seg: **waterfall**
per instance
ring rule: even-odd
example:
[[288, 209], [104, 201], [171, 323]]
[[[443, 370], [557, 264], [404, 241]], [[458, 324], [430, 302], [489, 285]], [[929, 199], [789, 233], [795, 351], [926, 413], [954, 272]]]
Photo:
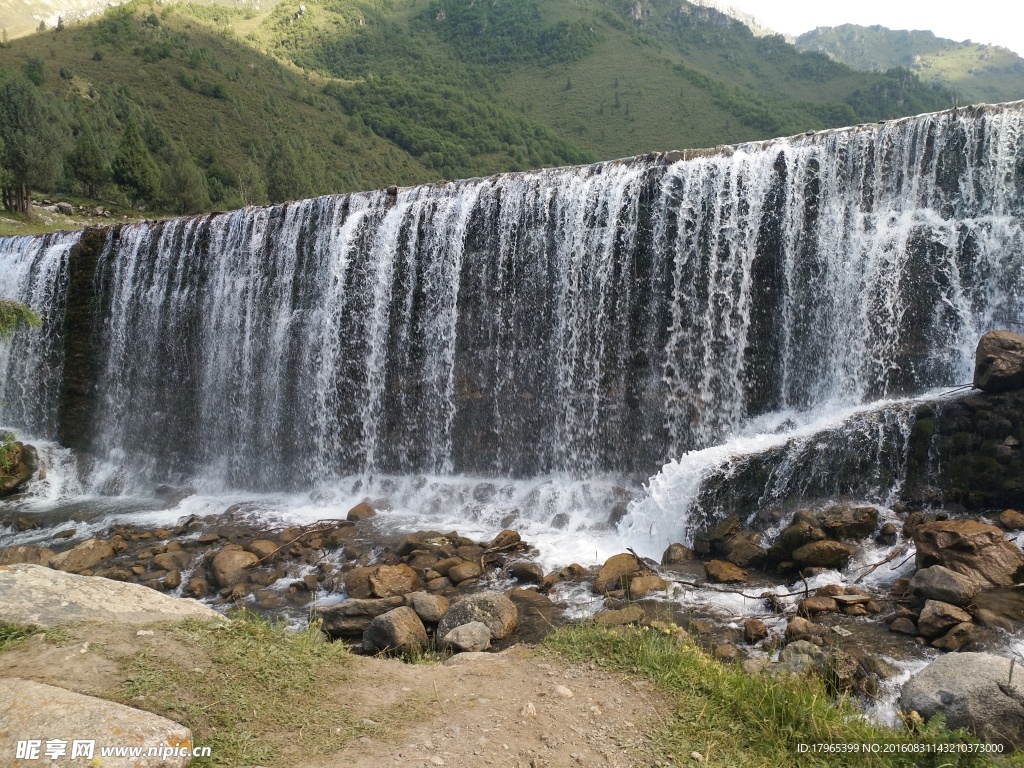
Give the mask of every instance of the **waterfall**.
[[[72, 407], [84, 420], [74, 439], [104, 467], [101, 486], [111, 493], [154, 482], [194, 482], [210, 489], [301, 490], [363, 473], [531, 477], [548, 474], [649, 476], [666, 462], [750, 432], [764, 417], [783, 412], [825, 413], [968, 381], [976, 338], [986, 329], [1024, 320], [1024, 103], [957, 110], [871, 125], [700, 152], [660, 154], [613, 162], [338, 196], [200, 217], [116, 226], [102, 231], [84, 279], [68, 289], [79, 251], [77, 234], [0, 239], [1, 295], [28, 303], [47, 317], [46, 331], [0, 351], [1, 421], [45, 437], [56, 436]], [[87, 291], [92, 347], [74, 379], [90, 379], [70, 392], [61, 366], [77, 344], [65, 322], [66, 306], [81, 307]]]

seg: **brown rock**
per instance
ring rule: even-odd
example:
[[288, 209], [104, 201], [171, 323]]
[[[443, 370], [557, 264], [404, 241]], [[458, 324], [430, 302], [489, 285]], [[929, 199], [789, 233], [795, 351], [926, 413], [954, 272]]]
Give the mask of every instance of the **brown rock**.
[[964, 622], [956, 625], [949, 630], [944, 636], [931, 642], [931, 646], [947, 651], [958, 651], [968, 647], [974, 642], [977, 632], [976, 626], [972, 623], [968, 622]]
[[45, 566], [49, 565], [55, 554], [53, 550], [46, 547], [27, 545], [13, 545], [0, 550], [0, 566], [21, 563], [25, 563]]
[[830, 540], [820, 540], [811, 542], [800, 547], [791, 554], [795, 563], [800, 567], [844, 568], [856, 550], [852, 545]]
[[373, 618], [362, 636], [363, 650], [367, 653], [410, 653], [426, 648], [428, 640], [425, 628], [415, 610], [406, 606], [401, 606]]
[[663, 593], [668, 589], [668, 582], [655, 574], [645, 573], [633, 577], [630, 581], [628, 591], [631, 598], [638, 599], [652, 594]]
[[891, 622], [889, 626], [891, 631], [903, 634], [914, 636], [918, 636], [918, 629], [916, 623], [909, 618], [905, 617], [898, 617]]
[[182, 578], [180, 572], [177, 570], [170, 570], [167, 574], [164, 580], [164, 586], [171, 590], [176, 589], [182, 584]]
[[766, 559], [767, 555], [767, 550], [751, 540], [744, 539], [735, 542], [730, 546], [728, 554], [726, 558], [727, 562], [731, 563], [741, 568], [758, 568], [762, 566]]
[[620, 609], [598, 611], [594, 616], [594, 620], [597, 625], [606, 627], [617, 626], [621, 626], [638, 623], [644, 618], [644, 613], [641, 607], [634, 604], [632, 604]]
[[209, 583], [205, 578], [199, 577], [193, 577], [188, 580], [185, 589], [185, 594], [194, 598], [200, 598], [204, 597], [210, 593], [211, 587]]
[[431, 592], [440, 592], [448, 588], [453, 586], [451, 581], [446, 577], [443, 576], [427, 581], [425, 585], [425, 589]]
[[370, 574], [375, 570], [375, 566], [368, 566], [354, 568], [346, 573], [344, 579], [345, 591], [350, 598], [361, 599], [370, 599], [373, 595], [370, 583]]
[[769, 631], [765, 623], [761, 620], [752, 618], [747, 620], [744, 624], [744, 638], [747, 643], [752, 645], [765, 639], [769, 636]]
[[279, 544], [265, 539], [257, 539], [248, 543], [245, 548], [257, 556], [263, 562], [269, 561], [273, 556], [279, 552]]
[[1009, 530], [1024, 530], [1024, 514], [1016, 510], [1010, 509], [1005, 509], [999, 516], [999, 521], [1002, 526]]
[[633, 576], [639, 574], [642, 569], [635, 556], [629, 553], [622, 553], [609, 558], [603, 565], [593, 583], [593, 592], [602, 594], [612, 590], [623, 589], [627, 587]]
[[786, 642], [792, 642], [820, 637], [824, 636], [828, 632], [827, 628], [800, 616], [793, 616], [788, 621], [785, 633]]
[[409, 606], [413, 608], [423, 622], [433, 624], [439, 622], [450, 607], [450, 601], [443, 596], [430, 594], [422, 591], [406, 594], [406, 600]]
[[828, 536], [838, 539], [862, 539], [872, 534], [878, 526], [878, 512], [876, 508], [868, 506], [855, 506], [848, 504], [837, 504], [822, 511], [818, 516], [819, 524]]
[[920, 635], [930, 640], [944, 635], [957, 624], [973, 621], [969, 613], [953, 605], [935, 600], [927, 600], [919, 615], [918, 622], [918, 628]]
[[835, 612], [839, 612], [839, 605], [833, 597], [825, 596], [813, 596], [801, 600], [798, 607], [798, 611], [801, 615], [810, 616], [820, 613]]
[[748, 575], [744, 570], [730, 563], [719, 560], [712, 560], [705, 564], [705, 570], [708, 580], [717, 583], [742, 583], [747, 581]]
[[373, 595], [379, 598], [384, 598], [403, 595], [420, 590], [420, 579], [416, 571], [407, 565], [403, 563], [394, 566], [382, 565], [375, 568], [369, 573], [369, 583]]
[[450, 569], [466, 562], [461, 557], [450, 557], [439, 560], [432, 566], [433, 570], [446, 577]]
[[673, 543], [664, 551], [661, 561], [662, 565], [666, 566], [694, 560], [696, 556], [693, 550], [679, 543]]
[[980, 589], [980, 585], [975, 579], [939, 565], [936, 565], [917, 571], [909, 583], [908, 587], [911, 593], [928, 600], [935, 600], [962, 607], [969, 605]]
[[357, 522], [375, 517], [377, 513], [375, 509], [367, 502], [361, 502], [347, 512], [346, 520]]
[[1008, 541], [1000, 528], [971, 519], [929, 522], [916, 526], [913, 531], [913, 538], [917, 549], [916, 562], [919, 569], [940, 565], [973, 578], [984, 585], [1011, 586], [1017, 583], [1019, 575], [1024, 571], [1024, 556], [1019, 549]]
[[502, 531], [488, 544], [487, 549], [494, 550], [502, 550], [514, 548], [521, 543], [521, 535], [516, 530], [506, 529]]
[[989, 393], [1006, 392], [1024, 387], [1024, 336], [1005, 330], [995, 330], [983, 335], [977, 346], [973, 384], [977, 388]]
[[78, 573], [93, 568], [105, 559], [113, 557], [115, 553], [113, 547], [107, 542], [93, 538], [80, 543], [72, 549], [52, 557], [49, 564], [51, 568], [65, 572]]
[[192, 556], [187, 552], [183, 550], [174, 550], [156, 555], [153, 559], [153, 567], [156, 569], [170, 571], [185, 569], [191, 564]]
[[257, 563], [258, 559], [255, 554], [227, 545], [213, 558], [211, 569], [214, 581], [219, 587], [230, 587], [236, 584], [244, 575], [244, 571]]
[[544, 578], [543, 568], [537, 563], [525, 561], [519, 561], [509, 566], [509, 572], [512, 577], [523, 583], [534, 583], [539, 584], [543, 582]]
[[479, 578], [484, 573], [478, 561], [465, 561], [450, 568], [447, 573], [448, 578], [455, 584], [460, 584], [466, 581]]
[[728, 516], [715, 527], [708, 535], [708, 541], [713, 551], [723, 553], [728, 551], [727, 544], [734, 537], [739, 534], [742, 528], [738, 514], [733, 513]]
[[320, 606], [314, 609], [314, 613], [322, 622], [323, 631], [332, 637], [360, 635], [368, 628], [373, 618], [404, 605], [404, 598], [396, 596], [382, 599], [350, 599], [328, 606]]
[[740, 655], [739, 649], [732, 643], [723, 643], [715, 647], [713, 654], [716, 660], [726, 663], [734, 662]]

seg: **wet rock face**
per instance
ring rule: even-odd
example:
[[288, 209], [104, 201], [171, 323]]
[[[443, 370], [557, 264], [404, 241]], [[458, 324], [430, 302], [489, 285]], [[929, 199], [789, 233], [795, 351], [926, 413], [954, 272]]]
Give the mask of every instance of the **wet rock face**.
[[975, 368], [973, 381], [974, 387], [990, 393], [999, 393], [1024, 388], [1024, 336], [1009, 331], [997, 330], [986, 333], [979, 342], [976, 352]]
[[13, 494], [22, 489], [39, 469], [39, 460], [37, 451], [34, 446], [14, 441], [7, 450], [1, 466], [7, 469], [0, 468], [0, 498]]
[[1012, 749], [1024, 748], [1024, 675], [1018, 673], [1010, 679], [1011, 660], [990, 654], [966, 652], [941, 656], [911, 678], [904, 686], [899, 705], [905, 711], [916, 711], [927, 720], [937, 714], [943, 714], [949, 728], [965, 728], [984, 740]]

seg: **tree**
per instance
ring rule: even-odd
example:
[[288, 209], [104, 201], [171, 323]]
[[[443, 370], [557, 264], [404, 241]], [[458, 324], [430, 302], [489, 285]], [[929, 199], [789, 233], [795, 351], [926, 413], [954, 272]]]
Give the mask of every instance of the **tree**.
[[45, 63], [42, 57], [38, 55], [32, 55], [27, 59], [23, 65], [23, 71], [25, 75], [35, 86], [41, 86], [45, 78]]
[[164, 174], [161, 185], [165, 206], [177, 213], [197, 213], [209, 210], [212, 206], [207, 179], [190, 154], [187, 148], [181, 145], [173, 145], [171, 161]]
[[9, 211], [28, 213], [31, 201], [31, 189], [46, 188], [56, 178], [60, 169], [61, 141], [55, 117], [42, 98], [37, 88], [23, 78], [15, 77], [7, 81], [0, 89], [0, 141], [4, 147], [0, 158], [0, 166], [5, 172], [2, 187], [3, 206]]
[[16, 302], [9, 300], [0, 299], [0, 341], [7, 341], [17, 330], [33, 328], [41, 327], [41, 319], [34, 311]]
[[266, 167], [266, 185], [267, 195], [272, 204], [309, 197], [313, 194], [316, 183], [309, 161], [309, 154], [301, 148], [297, 150], [290, 141], [279, 137], [274, 143]]
[[83, 127], [79, 134], [74, 147], [68, 158], [68, 167], [74, 178], [84, 185], [88, 197], [97, 198], [101, 189], [111, 179], [111, 166], [99, 145], [89, 123], [84, 121]]
[[45, 20], [41, 20], [38, 26], [37, 31], [37, 32], [41, 33], [45, 32], [47, 28], [46, 25]]
[[159, 170], [142, 139], [137, 122], [133, 113], [129, 113], [123, 133], [111, 164], [113, 180], [129, 195], [133, 209], [141, 200], [153, 200], [159, 191]]

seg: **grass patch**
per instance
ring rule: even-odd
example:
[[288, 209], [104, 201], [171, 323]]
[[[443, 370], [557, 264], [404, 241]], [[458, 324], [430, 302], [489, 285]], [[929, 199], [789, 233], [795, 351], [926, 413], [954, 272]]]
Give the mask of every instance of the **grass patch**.
[[250, 613], [241, 613], [229, 625], [187, 620], [170, 630], [187, 655], [164, 655], [148, 649], [122, 662], [129, 676], [124, 685], [110, 697], [166, 716], [191, 727], [195, 745], [211, 747], [212, 757], [194, 759], [192, 766], [241, 766], [265, 764], [293, 752], [307, 758], [336, 751], [353, 738], [381, 733], [414, 713], [419, 703], [411, 700], [368, 721], [356, 716], [339, 696], [339, 687], [351, 677], [352, 659], [344, 644], [325, 642], [316, 623], [302, 631], [291, 631], [281, 624], [272, 624]]
[[[678, 643], [665, 634], [645, 628], [618, 633], [592, 625], [577, 625], [558, 630], [545, 641], [545, 646], [574, 661], [587, 661], [649, 680], [674, 700], [675, 714], [654, 734], [653, 747], [673, 765], [695, 765], [690, 753], [697, 751], [705, 758], [703, 765], [732, 766], [981, 766], [996, 764], [982, 755], [949, 753], [929, 754], [924, 750], [930, 745], [974, 742], [963, 732], [949, 732], [936, 720], [914, 732], [893, 730], [873, 724], [863, 716], [856, 700], [829, 697], [823, 680], [746, 675], [739, 667], [720, 663], [688, 641]], [[797, 753], [800, 744], [864, 745], [873, 744], [907, 752], [887, 753]], [[1019, 760], [1000, 760], [999, 765], [1021, 764]]]
[[0, 653], [10, 649], [25, 639], [42, 631], [40, 628], [32, 626], [16, 624], [5, 622], [0, 622]]

